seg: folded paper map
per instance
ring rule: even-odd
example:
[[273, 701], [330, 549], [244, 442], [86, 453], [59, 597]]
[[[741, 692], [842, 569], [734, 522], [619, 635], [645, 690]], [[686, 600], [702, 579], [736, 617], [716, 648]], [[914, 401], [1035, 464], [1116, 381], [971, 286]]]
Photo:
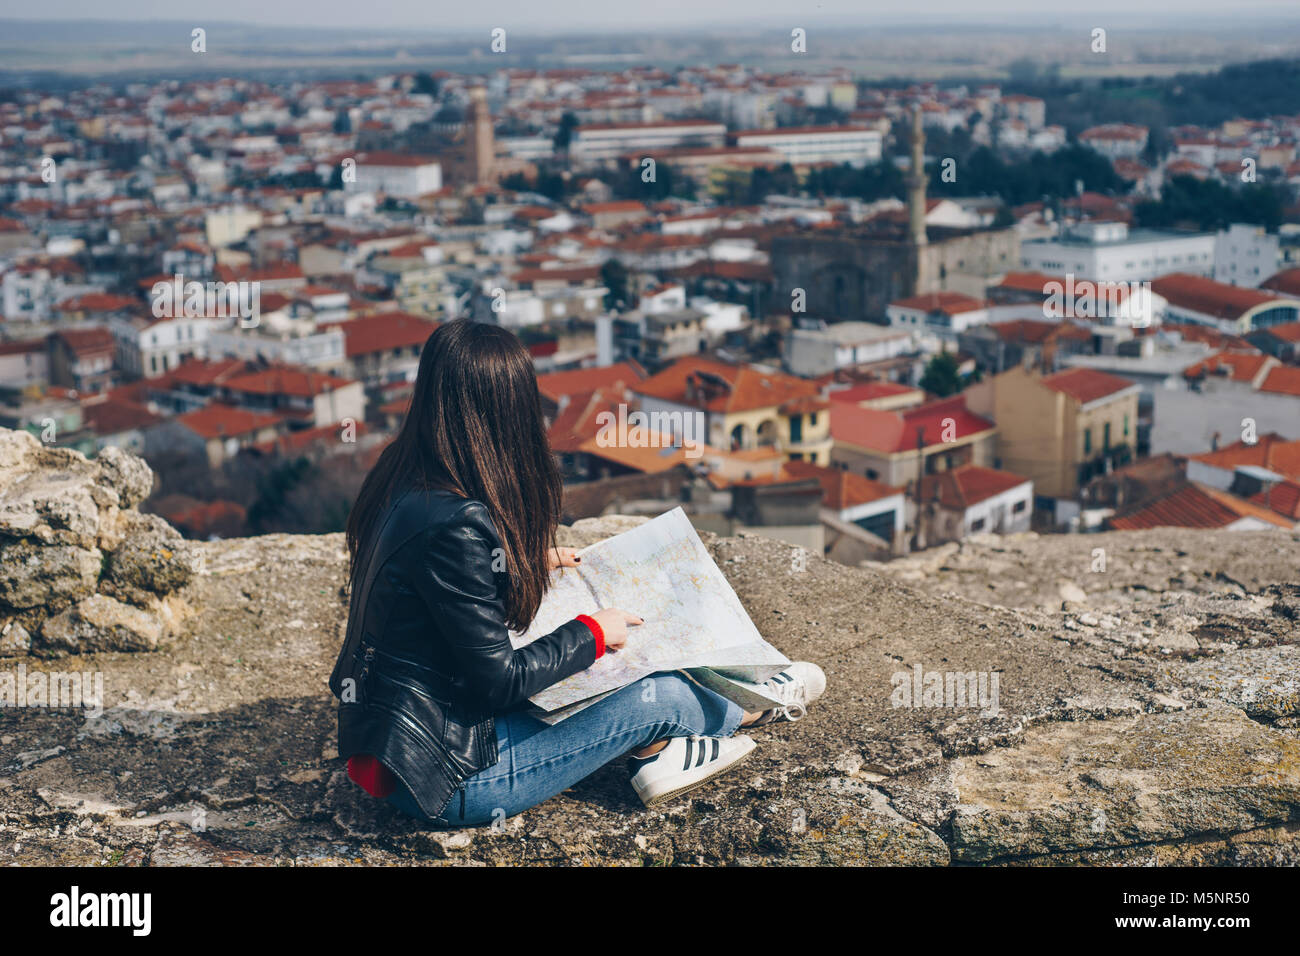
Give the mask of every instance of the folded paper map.
[[751, 707], [756, 691], [746, 686], [766, 680], [791, 662], [761, 636], [680, 506], [638, 527], [581, 550], [581, 566], [557, 570], [536, 617], [525, 632], [510, 635], [515, 647], [523, 647], [580, 614], [616, 607], [643, 617], [644, 625], [630, 627], [626, 646], [603, 655], [592, 667], [555, 684], [529, 698], [549, 723], [571, 715], [604, 695], [661, 670], [688, 670], [698, 682]]

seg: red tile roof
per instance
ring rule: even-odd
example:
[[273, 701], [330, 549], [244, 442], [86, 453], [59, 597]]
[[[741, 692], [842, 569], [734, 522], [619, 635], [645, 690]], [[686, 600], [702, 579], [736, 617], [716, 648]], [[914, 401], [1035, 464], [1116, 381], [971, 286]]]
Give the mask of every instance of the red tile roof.
[[1133, 381], [1101, 371], [1087, 368], [1073, 368], [1044, 377], [1040, 382], [1045, 386], [1055, 391], [1062, 393], [1079, 402], [1085, 404], [1113, 395], [1136, 385]]
[[548, 437], [552, 451], [564, 453], [576, 451], [586, 442], [599, 435], [601, 422], [597, 420], [602, 413], [609, 412], [617, 417], [619, 404], [628, 401], [621, 381], [614, 384], [598, 388], [591, 392], [572, 395], [569, 401], [558, 414], [548, 430]]
[[339, 322], [327, 323], [324, 328], [339, 328], [344, 332], [346, 355], [350, 358], [400, 348], [423, 345], [438, 323], [418, 316], [400, 312], [391, 312], [371, 315]]
[[[276, 453], [284, 455], [296, 454], [318, 444], [337, 443], [342, 444], [341, 426], [337, 423], [317, 427], [290, 431], [280, 435], [268, 441], [258, 443], [253, 447], [265, 453]], [[362, 437], [368, 430], [364, 422], [355, 422], [355, 437]]]
[[1070, 322], [1058, 322], [1030, 319], [1018, 319], [995, 323], [991, 323], [988, 327], [1003, 341], [1025, 344], [1041, 344], [1053, 338], [1091, 339], [1091, 333], [1088, 329]]
[[[1288, 395], [1300, 398], [1300, 367], [1279, 365], [1268, 372], [1259, 386], [1259, 391]], [[1297, 416], [1300, 417], [1300, 408], [1297, 408]]]
[[790, 461], [783, 464], [783, 474], [791, 478], [817, 478], [823, 490], [823, 506], [831, 510], [841, 511], [894, 495], [901, 494], [902, 489], [855, 474], [844, 469], [825, 467], [802, 461]]
[[1170, 304], [1220, 319], [1233, 320], [1254, 308], [1267, 302], [1281, 301], [1282, 297], [1272, 293], [1244, 287], [1233, 286], [1203, 277], [1184, 273], [1174, 273], [1154, 280], [1151, 284], [1152, 291], [1166, 299]]
[[1291, 441], [1276, 433], [1267, 433], [1260, 436], [1253, 445], [1238, 441], [1217, 450], [1188, 456], [1190, 460], [1194, 460], [1209, 466], [1230, 471], [1240, 466], [1257, 466], [1294, 478], [1300, 478], [1300, 441]]
[[728, 364], [698, 356], [687, 356], [679, 359], [670, 366], [650, 378], [630, 386], [637, 393], [708, 411], [730, 413], [780, 406], [795, 398], [819, 395], [819, 389], [814, 383], [778, 371], [762, 371], [748, 366]]
[[944, 431], [950, 419], [955, 442], [995, 428], [994, 423], [967, 410], [964, 396], [957, 396], [908, 409], [888, 411], [863, 408], [846, 403], [836, 402], [831, 404], [830, 419], [833, 441], [879, 452], [892, 453], [915, 451], [920, 440], [926, 448], [943, 444]]
[[437, 157], [425, 155], [409, 154], [386, 151], [373, 151], [360, 154], [357, 158], [358, 165], [381, 167], [419, 167], [438, 163]]
[[1252, 496], [1249, 501], [1254, 504], [1267, 508], [1277, 514], [1294, 522], [1300, 522], [1300, 481], [1289, 479], [1276, 483], [1271, 487]]
[[1186, 378], [1198, 378], [1203, 375], [1222, 371], [1233, 381], [1248, 382], [1252, 381], [1269, 358], [1261, 353], [1222, 352], [1211, 356], [1188, 367], [1183, 373]]
[[601, 270], [599, 266], [576, 266], [560, 268], [545, 268], [537, 267], [520, 269], [511, 274], [510, 278], [524, 288], [539, 282], [558, 282], [571, 285], [592, 283], [600, 279]]
[[188, 359], [168, 374], [169, 383], [208, 386], [219, 384], [230, 377], [243, 374], [249, 368], [244, 360], [230, 358], [213, 360]]
[[1291, 268], [1278, 272], [1260, 284], [1260, 288], [1273, 291], [1300, 299], [1300, 268]]
[[629, 385], [640, 382], [645, 373], [633, 362], [623, 362], [608, 366], [575, 369], [538, 375], [538, 388], [541, 395], [557, 403], [565, 396], [589, 395], [596, 390], [613, 386], [618, 383]]
[[62, 341], [69, 350], [79, 355], [92, 354], [98, 352], [115, 352], [115, 341], [110, 331], [105, 328], [93, 328], [89, 329], [81, 329], [63, 330], [53, 333], [54, 338]]
[[610, 213], [629, 213], [638, 212], [648, 215], [648, 211], [644, 203], [634, 200], [615, 201], [592, 203], [587, 203], [581, 207], [583, 212], [589, 215], [594, 215]]
[[281, 419], [276, 416], [256, 413], [219, 403], [212, 403], [200, 409], [178, 416], [175, 420], [206, 440], [224, 437], [238, 437], [277, 425]]
[[1142, 505], [1130, 513], [1109, 518], [1109, 525], [1116, 530], [1142, 530], [1161, 527], [1177, 527], [1207, 529], [1223, 528], [1243, 518], [1253, 518], [1278, 527], [1291, 528], [1293, 523], [1265, 508], [1209, 486], [1194, 482], [1188, 482], [1170, 493], [1154, 501]]
[[142, 304], [138, 300], [125, 296], [106, 293], [88, 293], [61, 301], [56, 307], [59, 312], [118, 312], [138, 307]]
[[892, 302], [891, 306], [908, 309], [921, 310], [928, 312], [940, 312], [951, 315], [978, 310], [984, 308], [983, 302], [970, 296], [954, 292], [934, 292], [906, 298]]
[[235, 392], [260, 395], [281, 395], [304, 398], [311, 397], [351, 384], [351, 380], [295, 367], [275, 367], [269, 369], [254, 371], [228, 379], [222, 383], [225, 388]]
[[161, 417], [142, 405], [135, 402], [110, 397], [103, 401], [85, 405], [83, 409], [83, 417], [88, 427], [97, 435], [102, 437], [136, 429], [142, 429], [162, 421]]
[[923, 476], [917, 490], [917, 501], [926, 502], [937, 499], [942, 507], [952, 510], [964, 510], [976, 504], [1029, 482], [1029, 478], [1009, 472], [970, 464], [965, 464], [951, 470]]
[[1300, 321], [1268, 326], [1257, 331], [1265, 332], [1277, 339], [1291, 343], [1300, 344]]

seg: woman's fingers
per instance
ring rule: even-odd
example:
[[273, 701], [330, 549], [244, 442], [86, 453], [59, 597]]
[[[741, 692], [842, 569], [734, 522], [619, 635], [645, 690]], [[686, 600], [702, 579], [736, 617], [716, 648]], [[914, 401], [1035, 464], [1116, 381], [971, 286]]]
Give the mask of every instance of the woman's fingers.
[[640, 625], [644, 623], [643, 618], [631, 612], [623, 611], [625, 623], [629, 625]]
[[547, 557], [548, 565], [550, 569], [580, 566], [581, 560], [575, 548], [557, 547], [549, 550]]

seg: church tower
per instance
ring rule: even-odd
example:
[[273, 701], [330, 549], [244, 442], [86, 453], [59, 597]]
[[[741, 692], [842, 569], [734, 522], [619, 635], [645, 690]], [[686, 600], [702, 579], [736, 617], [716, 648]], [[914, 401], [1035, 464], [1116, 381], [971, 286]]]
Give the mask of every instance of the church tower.
[[477, 185], [492, 183], [492, 173], [495, 160], [495, 145], [492, 119], [484, 87], [475, 87], [470, 90], [470, 105], [465, 146], [467, 153], [466, 172]]
[[913, 295], [925, 292], [929, 278], [926, 274], [926, 248], [928, 241], [925, 222], [927, 201], [926, 196], [926, 180], [924, 164], [924, 146], [925, 140], [922, 121], [922, 111], [919, 103], [913, 110], [911, 118], [910, 153], [910, 167], [907, 178], [909, 225], [909, 244], [915, 260]]

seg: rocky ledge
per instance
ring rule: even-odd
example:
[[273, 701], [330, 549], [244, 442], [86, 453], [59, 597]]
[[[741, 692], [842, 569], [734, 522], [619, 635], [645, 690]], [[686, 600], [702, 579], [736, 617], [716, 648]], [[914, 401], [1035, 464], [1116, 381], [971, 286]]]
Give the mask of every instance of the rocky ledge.
[[199, 553], [160, 517], [139, 512], [135, 506], [152, 492], [153, 474], [143, 459], [109, 446], [92, 461], [75, 451], [46, 446], [28, 432], [0, 429], [0, 658], [30, 655], [49, 657], [94, 651], [155, 650], [164, 645], [187, 610], [175, 593], [190, 581], [198, 565]]
[[[1065, 537], [978, 538], [887, 565], [847, 569], [757, 535], [704, 539], [761, 631], [790, 656], [816, 661], [828, 672], [829, 692], [804, 720], [755, 731], [760, 747], [745, 765], [715, 784], [655, 811], [640, 807], [619, 760], [566, 793], [495, 828], [438, 832], [407, 821], [350, 784], [335, 750], [333, 701], [324, 685], [341, 637], [346, 562], [341, 536], [276, 536], [189, 545], [191, 576], [169, 596], [192, 610], [157, 647], [76, 645], [83, 655], [0, 659], [0, 675], [43, 670], [103, 675], [103, 709], [0, 708], [0, 863], [307, 865], [364, 863], [555, 864], [1300, 864], [1300, 534], [1166, 531]], [[58, 601], [85, 603], [81, 588], [142, 611], [158, 593], [128, 569], [142, 548], [110, 518], [139, 499], [110, 476], [138, 469], [129, 457], [105, 453], [97, 466], [39, 448], [45, 478], [28, 474], [27, 486], [74, 480], [94, 502], [100, 524], [20, 504], [47, 494], [3, 492], [3, 594], [35, 594], [41, 584], [18, 585], [12, 549], [80, 548], [96, 559]], [[608, 516], [561, 529], [561, 544], [583, 545], [623, 529], [636, 519]], [[48, 636], [33, 598], [18, 614], [42, 654], [75, 648]], [[986, 700], [959, 700], [952, 689], [967, 680]]]

